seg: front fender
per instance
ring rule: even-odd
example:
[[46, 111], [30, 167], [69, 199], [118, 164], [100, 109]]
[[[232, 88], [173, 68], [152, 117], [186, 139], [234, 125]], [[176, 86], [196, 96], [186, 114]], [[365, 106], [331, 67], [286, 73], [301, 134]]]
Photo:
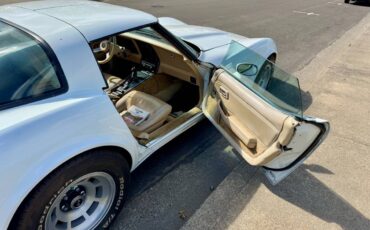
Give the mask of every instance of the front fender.
[[247, 39], [235, 40], [239, 43], [248, 48], [252, 50], [263, 57], [265, 60], [273, 54], [277, 54], [277, 47], [274, 41], [270, 38], [253, 38], [251, 39]]
[[[233, 40], [246, 47], [247, 48], [252, 50], [261, 56], [265, 59], [267, 59], [273, 54], [277, 55], [277, 48], [275, 42], [270, 38], [246, 38], [239, 35], [232, 35]], [[228, 44], [223, 46], [212, 49], [201, 53], [198, 59], [203, 62], [212, 63], [214, 66], [219, 67], [227, 54], [229, 50], [230, 44]]]
[[32, 189], [50, 173], [62, 164], [76, 156], [91, 149], [104, 146], [115, 146], [126, 150], [132, 157], [133, 165], [138, 162], [137, 143], [126, 125], [122, 120], [107, 96], [102, 93], [98, 95], [65, 95], [16, 108], [2, 113], [4, 120], [11, 116], [16, 120], [19, 113], [23, 118], [22, 122], [14, 124], [0, 131], [0, 160], [1, 164], [0, 171], [0, 180], [3, 184], [0, 193], [0, 229], [6, 229], [18, 207]]

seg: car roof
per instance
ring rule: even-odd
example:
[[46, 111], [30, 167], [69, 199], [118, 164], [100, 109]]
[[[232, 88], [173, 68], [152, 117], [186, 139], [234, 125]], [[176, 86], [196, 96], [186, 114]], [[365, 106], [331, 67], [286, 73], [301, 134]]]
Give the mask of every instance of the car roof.
[[[137, 10], [115, 5], [92, 1], [80, 0], [68, 0], [64, 1], [40, 1], [17, 3], [9, 6], [22, 8], [55, 18], [68, 24], [74, 27], [89, 41], [95, 40], [104, 37], [114, 34], [137, 27], [157, 22], [157, 18], [147, 13]], [[56, 28], [51, 28], [52, 30]]]

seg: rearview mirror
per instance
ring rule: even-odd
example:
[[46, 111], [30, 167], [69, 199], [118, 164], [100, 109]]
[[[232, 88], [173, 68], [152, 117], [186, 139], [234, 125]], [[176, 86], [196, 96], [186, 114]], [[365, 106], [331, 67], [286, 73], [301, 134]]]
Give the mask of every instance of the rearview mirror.
[[252, 64], [245, 63], [241, 63], [239, 64], [238, 64], [236, 68], [237, 72], [243, 75], [248, 76], [253, 76], [257, 74], [258, 72], [258, 67], [256, 65]]

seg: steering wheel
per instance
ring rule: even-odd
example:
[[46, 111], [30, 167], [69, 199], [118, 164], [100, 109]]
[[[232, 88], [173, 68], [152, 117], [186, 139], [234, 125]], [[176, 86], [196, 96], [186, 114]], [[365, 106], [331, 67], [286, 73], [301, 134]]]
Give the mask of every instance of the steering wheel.
[[117, 50], [117, 40], [115, 36], [112, 37], [106, 40], [102, 40], [99, 44], [99, 47], [98, 47], [93, 50], [94, 54], [98, 57], [103, 54], [105, 54], [104, 57], [106, 58], [102, 59], [97, 58], [98, 64], [105, 64], [109, 62], [114, 56]]

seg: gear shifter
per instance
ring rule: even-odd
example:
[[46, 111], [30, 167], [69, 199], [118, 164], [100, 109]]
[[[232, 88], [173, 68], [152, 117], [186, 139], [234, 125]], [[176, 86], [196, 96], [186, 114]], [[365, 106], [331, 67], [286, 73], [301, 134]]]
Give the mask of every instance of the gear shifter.
[[124, 86], [125, 89], [127, 89], [132, 82], [135, 81], [135, 80], [137, 76], [137, 71], [135, 66], [131, 68], [131, 73], [129, 77], [125, 82], [123, 86]]
[[151, 74], [147, 71], [142, 71], [138, 72], [135, 66], [131, 68], [130, 75], [126, 77], [127, 78], [121, 81], [111, 88], [109, 90], [111, 98], [115, 100], [120, 98], [128, 91], [132, 88], [135, 87], [142, 82], [149, 78]]

